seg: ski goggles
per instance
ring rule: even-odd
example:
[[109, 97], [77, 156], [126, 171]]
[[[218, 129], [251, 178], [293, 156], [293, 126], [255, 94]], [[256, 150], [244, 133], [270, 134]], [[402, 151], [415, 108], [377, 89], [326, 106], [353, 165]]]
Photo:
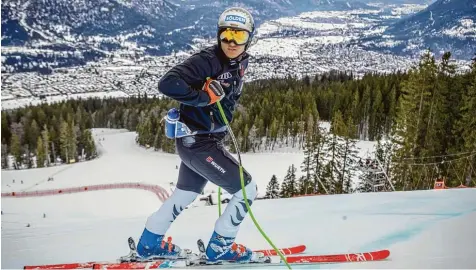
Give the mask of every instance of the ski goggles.
[[247, 43], [249, 39], [250, 35], [248, 31], [244, 30], [239, 30], [230, 28], [226, 28], [225, 30], [221, 32], [219, 37], [222, 42], [228, 43], [235, 42], [235, 44], [239, 45], [243, 45]]

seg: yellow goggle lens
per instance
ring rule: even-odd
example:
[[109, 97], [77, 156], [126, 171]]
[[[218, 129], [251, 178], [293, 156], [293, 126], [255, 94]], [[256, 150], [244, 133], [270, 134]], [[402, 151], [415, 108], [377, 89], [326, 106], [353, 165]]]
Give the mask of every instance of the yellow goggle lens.
[[238, 45], [242, 45], [247, 43], [249, 38], [249, 34], [247, 31], [243, 30], [239, 30], [228, 28], [227, 29], [223, 31], [220, 35], [220, 40], [224, 42], [229, 43], [233, 41]]

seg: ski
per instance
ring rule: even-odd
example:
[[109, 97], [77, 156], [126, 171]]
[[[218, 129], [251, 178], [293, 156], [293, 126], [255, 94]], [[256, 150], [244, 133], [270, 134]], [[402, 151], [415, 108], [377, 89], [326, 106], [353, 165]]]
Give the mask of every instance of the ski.
[[[299, 246], [295, 246], [287, 248], [283, 248], [279, 249], [282, 254], [285, 255], [289, 255], [302, 253], [306, 250], [306, 246], [304, 245], [297, 245]], [[253, 252], [258, 252], [262, 253], [266, 256], [276, 256], [277, 254], [277, 252], [273, 249], [267, 249], [263, 250], [257, 250]]]
[[[142, 259], [139, 258], [136, 253], [136, 246], [135, 242], [132, 237], [128, 237], [128, 244], [130, 251], [129, 255], [124, 256], [113, 262], [109, 261], [104, 261], [102, 262], [98, 261], [79, 263], [65, 263], [61, 264], [39, 265], [24, 266], [24, 269], [90, 269], [96, 266], [101, 265], [115, 265], [127, 263], [140, 263]], [[291, 246], [293, 247], [284, 248], [278, 249], [285, 255], [289, 255], [303, 253], [306, 249], [306, 245]], [[271, 256], [278, 255], [274, 249], [266, 249], [262, 250], [257, 250], [253, 252], [260, 252], [267, 256]], [[162, 262], [166, 259], [158, 259], [156, 260], [151, 260], [143, 261], [144, 265], [147, 263], [152, 263], [152, 265], [156, 265], [153, 263]]]
[[94, 267], [94, 265], [98, 263], [99, 262], [86, 262], [82, 263], [65, 263], [61, 264], [41, 265], [28, 265], [23, 267], [23, 269], [90, 269]]
[[[146, 262], [114, 263], [116, 264], [97, 264], [93, 266], [93, 269], [146, 269], [169, 268], [204, 268], [208, 269], [217, 268], [221, 269], [226, 268], [243, 268], [262, 267], [283, 266], [284, 264], [280, 257], [274, 256], [267, 256], [265, 260], [260, 262], [239, 263], [227, 262], [223, 262], [216, 264], [209, 264], [202, 260], [161, 260]], [[293, 265], [308, 265], [324, 263], [337, 263], [356, 262], [377, 261], [387, 259], [390, 255], [390, 250], [380, 250], [371, 252], [340, 254], [318, 255], [285, 256], [287, 262]]]
[[390, 250], [379, 250], [377, 251], [366, 252], [358, 253], [336, 254], [330, 255], [311, 255], [293, 256], [289, 256], [285, 258], [288, 263], [328, 263], [351, 262], [356, 262], [375, 261], [384, 260], [390, 256]]

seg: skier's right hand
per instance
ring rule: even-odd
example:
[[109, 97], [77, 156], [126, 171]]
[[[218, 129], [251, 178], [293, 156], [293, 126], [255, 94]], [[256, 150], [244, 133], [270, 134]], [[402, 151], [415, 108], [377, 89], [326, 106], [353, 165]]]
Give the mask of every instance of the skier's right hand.
[[221, 100], [225, 95], [224, 91], [219, 81], [208, 78], [203, 87], [203, 90], [206, 91], [210, 98], [209, 106], [210, 105], [216, 103], [216, 102]]

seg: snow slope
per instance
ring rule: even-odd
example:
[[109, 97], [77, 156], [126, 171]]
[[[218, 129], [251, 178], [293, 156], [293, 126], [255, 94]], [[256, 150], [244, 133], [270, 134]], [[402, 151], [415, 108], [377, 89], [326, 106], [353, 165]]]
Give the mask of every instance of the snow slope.
[[[406, 192], [339, 195], [256, 201], [253, 206], [254, 213], [261, 226], [278, 247], [307, 244], [307, 254], [345, 252], [358, 252], [384, 248], [391, 249], [391, 258], [382, 262], [293, 267], [303, 268], [474, 268], [476, 264], [476, 253], [474, 246], [476, 239], [476, 189], [436, 190]], [[148, 216], [160, 206], [160, 202], [153, 193], [139, 190], [109, 190], [49, 197], [27, 198], [2, 198], [2, 268], [20, 268], [26, 265], [32, 265], [100, 260], [113, 260], [128, 252], [127, 236], [139, 237]], [[175, 181], [178, 171], [174, 166], [180, 164], [176, 155], [153, 152], [138, 147], [134, 142], [134, 133], [117, 130], [97, 130], [95, 135], [101, 144], [101, 158], [92, 161], [50, 168], [19, 171], [2, 171], [2, 191], [40, 190], [106, 183], [139, 182], [163, 185], [167, 189], [170, 181]], [[180, 246], [194, 248], [198, 237], [208, 241], [217, 215], [217, 206], [186, 209], [177, 219], [168, 232]], [[302, 153], [264, 153], [243, 155], [244, 164], [257, 181], [260, 188], [263, 192], [272, 174], [276, 174], [281, 181], [291, 163], [300, 164], [303, 158]], [[250, 218], [245, 218], [237, 240], [254, 248], [268, 248], [269, 246], [256, 229]], [[55, 181], [45, 181], [52, 174]], [[210, 184], [206, 189], [215, 188]]]
[[[161, 184], [168, 189], [170, 181], [176, 182], [178, 174], [176, 167], [181, 164], [178, 155], [157, 152], [140, 147], [134, 142], [136, 133], [123, 130], [96, 129], [93, 135], [98, 142], [97, 146], [101, 154], [99, 159], [86, 162], [55, 167], [17, 171], [2, 171], [2, 192], [9, 191], [22, 191], [40, 189], [48, 189], [88, 185], [130, 182], [137, 182], [155, 184]], [[266, 186], [274, 173], [279, 179], [284, 177], [288, 168], [292, 163], [298, 168], [304, 159], [302, 152], [290, 149], [281, 149], [281, 153], [264, 153], [246, 154], [242, 156], [245, 169], [249, 171], [258, 182], [260, 190], [265, 191]], [[214, 189], [216, 185], [210, 184], [205, 189]], [[54, 176], [54, 181], [47, 181], [49, 175]], [[20, 184], [20, 180], [24, 180], [24, 185]], [[15, 179], [15, 185], [11, 182]]]

